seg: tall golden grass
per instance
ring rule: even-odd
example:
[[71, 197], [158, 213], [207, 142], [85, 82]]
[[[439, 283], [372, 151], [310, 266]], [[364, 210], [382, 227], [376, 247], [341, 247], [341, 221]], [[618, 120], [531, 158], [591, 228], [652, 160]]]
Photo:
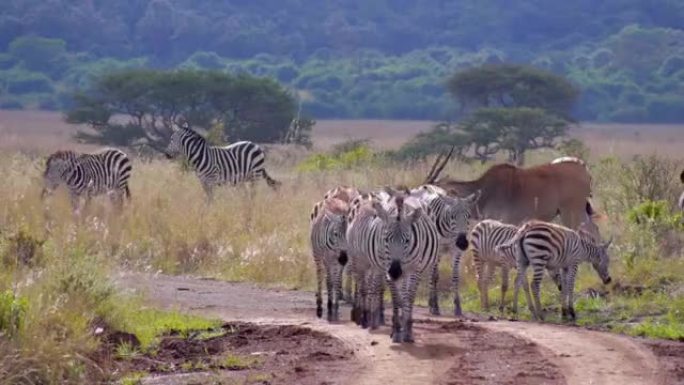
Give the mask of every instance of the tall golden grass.
[[[130, 184], [132, 198], [120, 214], [113, 210], [104, 197], [94, 200], [82, 219], [74, 217], [64, 190], [44, 202], [39, 199], [44, 158], [11, 151], [0, 154], [0, 250], [0, 292], [10, 291], [29, 302], [18, 339], [0, 336], [0, 348], [10, 352], [0, 359], [0, 372], [6, 363], [12, 367], [32, 366], [28, 361], [10, 361], [11, 357], [45, 356], [41, 363], [54, 365], [37, 371], [54, 373], [54, 366], [62, 371], [49, 378], [56, 383], [79, 383], [90, 370], [87, 359], [76, 359], [68, 366], [54, 356], [86, 357], [97, 345], [88, 327], [96, 316], [115, 324], [124, 322], [119, 298], [107, 279], [121, 269], [176, 274], [192, 274], [304, 289], [313, 289], [314, 271], [309, 246], [309, 211], [328, 189], [344, 183], [367, 191], [387, 185], [418, 185], [431, 166], [426, 163], [402, 164], [380, 161], [359, 168], [326, 172], [298, 172], [296, 166], [307, 154], [287, 148], [270, 148], [266, 163], [270, 174], [284, 184], [275, 192], [262, 183], [217, 189], [214, 201], [208, 204], [195, 174], [184, 170], [179, 162], [135, 159]], [[646, 225], [637, 225], [627, 220], [629, 208], [646, 199], [674, 201], [681, 187], [676, 174], [683, 164], [660, 157], [637, 161], [597, 156], [590, 162], [597, 205], [609, 218], [601, 224], [603, 235], [616, 237], [611, 270], [618, 287], [604, 289], [593, 271], [583, 266], [577, 288], [580, 323], [604, 325], [639, 334], [671, 338], [684, 337], [684, 273], [683, 250], [672, 246], [684, 244], [682, 233], [657, 231]], [[462, 294], [465, 311], [480, 311], [472, 263], [467, 255], [462, 264]], [[466, 179], [480, 175], [489, 165], [451, 163], [444, 174]], [[529, 155], [530, 164], [546, 162], [562, 154], [550, 150]], [[18, 258], [18, 238], [37, 245], [30, 258]], [[547, 286], [543, 300], [546, 305], [558, 306], [556, 290]], [[445, 312], [449, 311], [449, 279], [441, 279]], [[449, 261], [445, 257], [442, 266], [443, 278], [448, 277]], [[491, 295], [498, 301], [498, 289], [493, 286]], [[30, 345], [34, 350], [22, 353]]]

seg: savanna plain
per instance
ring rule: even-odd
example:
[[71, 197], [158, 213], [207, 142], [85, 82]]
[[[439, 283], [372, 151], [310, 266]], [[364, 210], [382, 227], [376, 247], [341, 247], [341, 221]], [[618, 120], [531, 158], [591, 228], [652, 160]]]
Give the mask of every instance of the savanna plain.
[[[312, 305], [315, 276], [309, 245], [309, 211], [328, 189], [343, 184], [368, 190], [388, 185], [419, 185], [433, 161], [397, 163], [381, 155], [384, 150], [396, 148], [418, 132], [431, 128], [430, 121], [320, 121], [313, 130], [314, 150], [280, 146], [266, 146], [268, 172], [284, 184], [276, 193], [261, 182], [252, 187], [222, 188], [208, 205], [196, 176], [177, 162], [133, 155], [132, 198], [121, 213], [116, 213], [104, 199], [96, 199], [82, 219], [74, 219], [64, 190], [44, 203], [40, 198], [45, 157], [52, 150], [67, 148], [88, 151], [96, 148], [71, 141], [75, 128], [62, 122], [59, 114], [27, 111], [0, 111], [0, 306], [0, 384], [157, 383], [158, 376], [185, 373], [203, 374], [195, 383], [324, 383], [319, 373], [328, 369], [330, 383], [344, 383], [356, 372], [368, 369], [359, 359], [361, 353], [334, 339], [340, 330], [317, 323]], [[531, 153], [527, 165], [544, 163], [564, 154], [584, 157], [592, 174], [595, 207], [603, 214], [599, 224], [604, 238], [614, 237], [610, 266], [613, 283], [604, 287], [589, 266], [581, 266], [576, 289], [577, 326], [636, 337], [658, 360], [668, 384], [684, 381], [684, 221], [675, 204], [684, 187], [678, 177], [684, 166], [684, 126], [582, 124], [570, 132], [585, 145], [565, 151], [548, 150]], [[489, 379], [486, 365], [463, 358], [466, 351], [479, 342], [503, 355], [479, 326], [492, 318], [507, 319], [511, 313], [481, 312], [472, 261], [467, 253], [461, 264], [461, 293], [467, 320], [436, 326], [426, 319], [418, 329], [418, 346], [406, 348], [413, 360], [420, 348], [420, 332], [440, 332], [459, 336], [462, 350], [434, 350], [436, 361], [448, 359], [439, 383], [503, 383]], [[545, 361], [545, 354], [531, 352], [529, 362], [510, 362], [527, 370], [529, 375], [520, 377], [514, 369], [509, 383], [566, 383], [561, 366]], [[257, 315], [268, 318], [276, 310], [294, 314], [298, 320], [314, 326], [259, 325], [247, 317], [259, 301], [275, 303]], [[222, 294], [222, 281], [250, 283], [231, 286], [239, 299], [221, 298], [197, 310], [177, 297], [205, 290]], [[492, 164], [453, 162], [443, 172], [452, 177], [471, 180]], [[552, 284], [544, 281], [542, 303], [549, 311], [547, 323], [560, 324], [558, 295]], [[450, 313], [449, 260], [443, 257], [440, 284], [443, 313]], [[241, 317], [206, 309], [234, 300]], [[131, 289], [142, 287], [173, 291], [151, 299]], [[369, 139], [361, 151], [336, 145], [353, 139]], [[532, 348], [514, 337], [509, 345], [523, 352]], [[390, 336], [381, 333], [371, 336], [376, 344], [387, 344]], [[500, 299], [497, 279], [490, 287], [490, 299]], [[427, 291], [423, 287], [418, 302], [425, 305]], [[523, 297], [521, 320], [529, 320]], [[485, 363], [488, 352], [473, 350]], [[321, 157], [336, 167], [319, 167]], [[286, 297], [279, 305], [270, 292]]]

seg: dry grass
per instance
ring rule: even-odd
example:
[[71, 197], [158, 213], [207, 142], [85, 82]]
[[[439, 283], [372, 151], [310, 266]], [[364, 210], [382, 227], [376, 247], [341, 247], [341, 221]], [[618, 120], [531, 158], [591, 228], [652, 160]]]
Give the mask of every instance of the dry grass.
[[[73, 148], [68, 135], [74, 128], [56, 125], [55, 132], [49, 131], [55, 115], [3, 111], [0, 115], [1, 134], [14, 133], [10, 142], [2, 141], [0, 156], [0, 203], [0, 291], [11, 290], [29, 302], [19, 336], [10, 343], [0, 336], [0, 375], [6, 368], [27, 366], [39, 379], [52, 378], [53, 383], [77, 383], [98, 370], [88, 365], [87, 355], [96, 345], [87, 327], [94, 317], [105, 317], [118, 324], [126, 317], [108, 283], [108, 276], [120, 269], [199, 274], [233, 280], [247, 280], [266, 284], [311, 289], [314, 276], [308, 241], [308, 216], [312, 205], [328, 189], [341, 183], [368, 189], [397, 184], [413, 185], [421, 182], [430, 165], [374, 164], [364, 168], [326, 172], [298, 172], [296, 166], [308, 153], [281, 146], [269, 146], [267, 163], [270, 173], [284, 184], [277, 193], [260, 183], [253, 187], [219, 189], [215, 201], [209, 206], [195, 175], [168, 161], [135, 159], [131, 188], [133, 199], [119, 216], [101, 199], [94, 202], [86, 219], [79, 223], [72, 217], [66, 193], [57, 194], [45, 205], [39, 199], [44, 156], [29, 155], [67, 146]], [[590, 160], [597, 204], [609, 217], [602, 225], [602, 233], [616, 237], [611, 268], [614, 279], [621, 285], [608, 290], [605, 297], [593, 298], [589, 293], [606, 291], [590, 268], [582, 268], [577, 288], [579, 316], [583, 323], [605, 325], [635, 333], [672, 338], [684, 337], [684, 257], [682, 249], [670, 247], [683, 242], [682, 233], [664, 232], [654, 227], [634, 225], [627, 220], [627, 211], [646, 197], [673, 199], [681, 186], [673, 172], [682, 168], [681, 160], [654, 159], [646, 169], [628, 158], [638, 150], [658, 147], [660, 155], [675, 155], [663, 149], [667, 139], [675, 139], [676, 126], [659, 126], [663, 136], [649, 135], [655, 142], [640, 141], [625, 133], [625, 127], [606, 127], [604, 131], [576, 131], [594, 151]], [[348, 137], [370, 137], [384, 147], [395, 147], [422, 127], [424, 123], [365, 122], [357, 124], [338, 122], [321, 122], [316, 137], [322, 148]], [[480, 311], [472, 264], [467, 255], [462, 265], [464, 309]], [[450, 164], [445, 172], [465, 179], [480, 174], [489, 166]], [[32, 258], [15, 257], [18, 240], [43, 242]], [[560, 154], [551, 150], [530, 154], [529, 163], [547, 162]], [[544, 304], [557, 306], [557, 296], [553, 288], [546, 288]], [[618, 156], [608, 157], [597, 149], [607, 149], [621, 136], [621, 146], [612, 145]], [[448, 261], [443, 262], [443, 277], [448, 277]], [[489, 297], [498, 299], [498, 289], [493, 287]], [[448, 279], [443, 279], [442, 289], [448, 291]], [[38, 366], [32, 357], [42, 357]], [[26, 267], [19, 260], [30, 261]]]

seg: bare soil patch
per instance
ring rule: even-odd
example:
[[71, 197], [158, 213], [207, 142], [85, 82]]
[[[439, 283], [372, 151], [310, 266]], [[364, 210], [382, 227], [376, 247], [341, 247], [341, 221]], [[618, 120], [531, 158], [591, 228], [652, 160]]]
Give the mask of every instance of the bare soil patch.
[[664, 384], [684, 384], [684, 343], [671, 341], [660, 341], [639, 339], [639, 342], [651, 349], [654, 354], [658, 359], [660, 365], [663, 369]]
[[566, 384], [563, 374], [558, 367], [543, 356], [540, 352], [540, 347], [534, 342], [515, 337], [506, 333], [488, 331], [471, 323], [459, 321], [439, 323], [439, 329], [458, 334], [463, 343], [468, 346], [467, 354], [461, 356], [438, 383], [443, 385], [494, 384], [514, 384], [547, 385]]
[[[150, 374], [155, 382], [178, 384], [195, 382], [197, 377], [186, 373], [204, 374], [211, 372], [222, 379], [233, 379], [242, 384], [319, 384], [323, 383], [340, 384], [357, 368], [354, 358], [354, 352], [334, 337], [308, 328], [289, 325], [258, 325], [241, 322], [231, 322], [223, 325], [220, 330], [204, 331], [182, 335], [172, 332], [162, 337], [158, 345], [144, 353], [136, 353], [124, 356], [116, 353], [122, 349], [116, 344], [105, 344], [104, 350], [99, 353], [99, 360], [108, 362], [108, 371], [126, 373], [141, 372]], [[203, 338], [203, 333], [212, 333]]]

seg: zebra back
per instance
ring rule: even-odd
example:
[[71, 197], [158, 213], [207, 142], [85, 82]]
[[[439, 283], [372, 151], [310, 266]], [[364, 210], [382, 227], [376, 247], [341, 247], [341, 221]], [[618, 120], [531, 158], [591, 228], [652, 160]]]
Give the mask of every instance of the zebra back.
[[225, 146], [212, 146], [198, 133], [188, 127], [184, 127], [174, 130], [169, 145], [166, 150], [167, 157], [172, 158], [182, 153], [188, 160], [195, 170], [202, 183], [221, 184], [227, 183], [235, 184], [262, 176], [266, 179], [269, 184], [274, 186], [279, 183], [269, 177], [264, 168], [265, 154], [260, 146], [250, 141], [241, 141]]
[[518, 227], [495, 220], [488, 219], [479, 222], [475, 225], [470, 233], [470, 241], [475, 254], [482, 260], [505, 264], [511, 267], [516, 267], [517, 261], [517, 254], [518, 244], [514, 243], [510, 243], [518, 231]]

